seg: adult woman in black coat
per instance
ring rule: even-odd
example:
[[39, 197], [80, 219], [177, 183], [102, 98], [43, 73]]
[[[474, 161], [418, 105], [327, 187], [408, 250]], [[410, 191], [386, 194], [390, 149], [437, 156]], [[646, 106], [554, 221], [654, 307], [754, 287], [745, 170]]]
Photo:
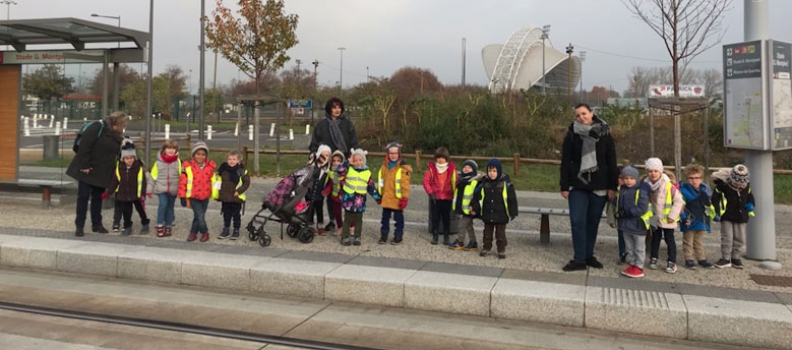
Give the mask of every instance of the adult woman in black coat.
[[354, 126], [347, 116], [343, 114], [344, 110], [344, 104], [339, 98], [333, 97], [326, 102], [325, 109], [325, 119], [320, 120], [316, 125], [314, 129], [312, 139], [309, 148], [311, 154], [315, 154], [319, 146], [323, 144], [330, 146], [332, 153], [339, 149], [348, 159], [351, 153], [351, 149], [355, 149], [359, 148], [359, 144]]
[[78, 151], [67, 169], [66, 174], [78, 181], [78, 190], [75, 221], [76, 229], [75, 236], [83, 236], [89, 199], [91, 203], [90, 209], [91, 213], [92, 232], [103, 233], [109, 232], [103, 227], [101, 212], [102, 201], [101, 196], [109, 184], [113, 176], [122, 140], [122, 134], [128, 123], [128, 116], [122, 112], [114, 112], [111, 116], [99, 122], [95, 122], [88, 126], [82, 133]]

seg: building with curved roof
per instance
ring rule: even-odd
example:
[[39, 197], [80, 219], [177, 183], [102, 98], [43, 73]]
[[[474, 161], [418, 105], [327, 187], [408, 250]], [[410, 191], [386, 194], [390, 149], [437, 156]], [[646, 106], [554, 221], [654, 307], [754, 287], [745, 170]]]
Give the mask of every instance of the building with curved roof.
[[[482, 48], [482, 56], [484, 67], [489, 79], [489, 90], [493, 92], [524, 89], [541, 89], [542, 85], [543, 52], [542, 29], [540, 28], [526, 26], [512, 33], [505, 44], [492, 44]], [[549, 38], [544, 40], [545, 89], [549, 91], [560, 90], [565, 92], [569, 83], [568, 77], [571, 73], [571, 85], [573, 89], [578, 84], [581, 73], [581, 60], [576, 56], [569, 57], [566, 53], [554, 49]]]

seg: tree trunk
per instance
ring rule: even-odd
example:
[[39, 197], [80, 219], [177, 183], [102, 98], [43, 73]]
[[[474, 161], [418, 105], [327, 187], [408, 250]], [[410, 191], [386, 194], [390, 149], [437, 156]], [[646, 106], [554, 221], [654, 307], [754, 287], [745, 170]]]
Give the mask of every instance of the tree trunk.
[[260, 165], [259, 161], [260, 149], [260, 139], [259, 135], [260, 117], [259, 105], [258, 96], [260, 89], [259, 85], [261, 72], [257, 70], [255, 76], [256, 95], [256, 99], [254, 103], [254, 169], [255, 173], [260, 174]]

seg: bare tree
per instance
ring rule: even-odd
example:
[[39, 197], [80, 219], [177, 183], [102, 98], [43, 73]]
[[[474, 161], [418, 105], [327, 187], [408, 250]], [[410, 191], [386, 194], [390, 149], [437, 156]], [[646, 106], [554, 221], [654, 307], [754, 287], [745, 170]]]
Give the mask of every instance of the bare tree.
[[703, 52], [716, 45], [721, 41], [724, 33], [721, 29], [724, 12], [732, 8], [732, 0], [622, 0], [626, 7], [635, 15], [644, 22], [658, 35], [662, 38], [672, 62], [672, 68], [674, 91], [675, 98], [679, 96], [680, 72], [680, 61], [684, 72], [685, 64]]

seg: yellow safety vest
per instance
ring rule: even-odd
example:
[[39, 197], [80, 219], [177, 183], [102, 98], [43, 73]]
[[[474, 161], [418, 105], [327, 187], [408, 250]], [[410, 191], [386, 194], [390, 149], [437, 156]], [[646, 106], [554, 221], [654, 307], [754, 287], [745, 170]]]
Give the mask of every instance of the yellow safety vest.
[[[398, 199], [402, 199], [402, 189], [401, 185], [402, 171], [400, 167], [396, 174], [395, 186], [396, 198]], [[381, 197], [383, 192], [384, 186], [384, 181], [382, 175], [382, 166], [378, 173], [378, 183], [377, 190]]]
[[[466, 215], [470, 215], [470, 202], [472, 201], [475, 189], [478, 183], [478, 180], [473, 180], [463, 188], [462, 207], [462, 212]], [[452, 204], [452, 210], [456, 210], [456, 205], [458, 192], [458, 188], [455, 188], [454, 192], [454, 196]]]
[[[727, 204], [727, 200], [725, 194], [716, 188], [714, 190], [721, 194], [720, 195], [720, 211], [717, 215], [721, 216], [725, 213]], [[752, 210], [748, 212], [749, 217], [754, 217], [756, 213]], [[751, 189], [749, 187], [748, 191], [749, 195], [751, 193]], [[714, 213], [714, 208], [713, 211]]]
[[[511, 219], [508, 207], [508, 182], [504, 182], [503, 190], [502, 192], [502, 196], [504, 203], [505, 210], [508, 218], [511, 220]], [[485, 195], [485, 191], [483, 187], [482, 185], [482, 187], [480, 193], [481, 198], [479, 202], [482, 212], [483, 210], [483, 203]], [[481, 215], [481, 213], [478, 214]], [[463, 199], [464, 201], [464, 196]]]
[[[142, 165], [139, 169], [137, 176], [137, 198], [141, 198], [142, 190], [143, 175], [144, 171]], [[117, 161], [117, 164], [115, 172], [117, 178], [119, 182], [120, 183], [121, 178], [119, 168], [119, 164]], [[117, 188], [115, 192], [118, 192], [120, 188], [120, 184]]]
[[193, 179], [194, 177], [192, 172], [192, 168], [193, 167], [189, 166], [184, 169], [184, 171], [187, 177], [187, 182], [186, 187], [185, 198], [191, 198], [192, 191], [193, 185]]
[[[219, 193], [222, 185], [222, 177], [218, 174], [214, 174], [211, 181], [212, 183], [212, 187], [211, 198], [218, 201], [220, 197]], [[241, 176], [235, 189], [239, 189], [243, 184], [242, 178], [248, 174], [247, 168], [242, 176]], [[246, 201], [246, 195], [243, 193], [238, 195], [237, 199], [238, 197], [242, 202]]]
[[[664, 205], [663, 213], [663, 217], [668, 220], [673, 204], [673, 200], [672, 196], [671, 187], [673, 186], [670, 181], [666, 183], [665, 187], [666, 197]], [[676, 221], [680, 220], [678, 219], [678, 217]]]
[[332, 180], [333, 182], [331, 186], [331, 193], [332, 197], [336, 197], [338, 196], [341, 189], [340, 183], [341, 182], [336, 179], [337, 176], [335, 171], [333, 171], [329, 173], [327, 178], [328, 180]]
[[344, 184], [343, 189], [345, 193], [352, 194], [360, 194], [365, 195], [367, 192], [367, 188], [371, 175], [371, 171], [368, 169], [362, 171], [358, 171], [352, 167], [349, 167]]
[[[153, 180], [156, 180], [158, 176], [158, 172], [159, 172], [157, 164], [159, 162], [155, 162], [155, 163], [152, 169], [151, 170], [151, 175]], [[176, 162], [178, 162], [178, 172], [180, 175], [183, 171], [182, 168], [182, 164], [181, 160], [177, 158]]]
[[[650, 220], [653, 215], [653, 212], [651, 208], [651, 200], [647, 208], [647, 212], [640, 216], [645, 225], [646, 229], [649, 229], [650, 225]], [[636, 189], [635, 200], [635, 204], [637, 207], [639, 199], [640, 195], [640, 189]], [[618, 191], [616, 195], [617, 206], [617, 210], [618, 210], [618, 206], [620, 194]]]

